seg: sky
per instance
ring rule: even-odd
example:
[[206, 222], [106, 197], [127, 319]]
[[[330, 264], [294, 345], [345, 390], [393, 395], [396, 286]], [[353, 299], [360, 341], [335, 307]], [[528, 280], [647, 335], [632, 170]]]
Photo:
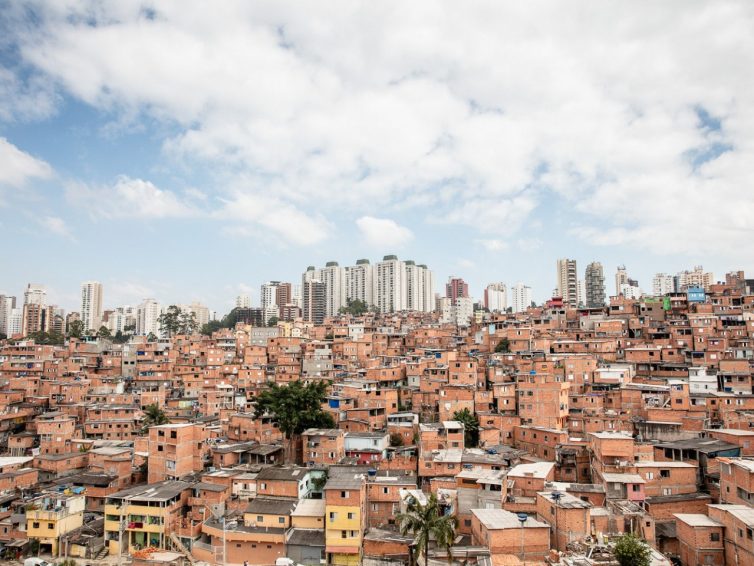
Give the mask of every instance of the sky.
[[428, 264], [435, 273], [438, 292], [449, 275], [465, 277], [475, 298], [489, 282], [527, 283], [539, 302], [552, 294], [558, 257], [577, 258], [581, 273], [591, 260], [604, 263], [609, 293], [616, 267], [622, 263], [646, 291], [655, 272], [675, 272], [701, 264], [721, 279], [729, 269], [754, 271], [754, 8], [751, 1], [462, 2], [348, 1], [296, 2], [12, 1], [0, 1], [0, 292], [21, 296], [29, 281], [48, 286], [49, 301], [77, 311], [82, 280], [102, 281], [106, 307], [135, 304], [149, 296], [167, 304], [199, 300], [221, 313], [229, 311], [238, 292], [250, 292], [257, 303], [260, 283], [272, 279], [298, 282], [305, 267], [333, 260], [345, 265], [390, 254]]

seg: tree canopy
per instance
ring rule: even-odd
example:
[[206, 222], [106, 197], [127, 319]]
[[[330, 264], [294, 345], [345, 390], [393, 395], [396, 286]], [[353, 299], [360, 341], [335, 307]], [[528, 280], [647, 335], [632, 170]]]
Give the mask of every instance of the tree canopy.
[[158, 317], [157, 321], [159, 325], [161, 334], [171, 337], [175, 335], [183, 334], [188, 335], [193, 334], [198, 328], [195, 313], [183, 310], [179, 307], [175, 305], [171, 305]]
[[105, 326], [103, 324], [98, 330], [96, 334], [97, 338], [104, 339], [112, 338], [111, 337], [111, 333], [109, 329]]
[[335, 428], [335, 423], [331, 415], [322, 410], [322, 404], [326, 399], [327, 383], [322, 381], [305, 384], [301, 381], [294, 381], [286, 385], [280, 385], [273, 383], [259, 394], [254, 402], [255, 412], [255, 419], [267, 414], [273, 415], [286, 439], [290, 439], [294, 436], [299, 435], [308, 428]]
[[508, 353], [510, 350], [510, 343], [508, 339], [509, 338], [504, 338], [496, 345], [495, 349], [495, 353]]
[[620, 537], [614, 548], [614, 556], [621, 566], [649, 566], [651, 562], [651, 550], [647, 543], [630, 533]]
[[468, 408], [464, 408], [462, 411], [456, 411], [453, 415], [453, 420], [460, 422], [464, 425], [464, 442], [467, 448], [470, 447], [477, 447], [479, 440], [479, 421], [475, 414], [471, 412]]
[[152, 426], [162, 425], [170, 422], [164, 411], [156, 404], [149, 404], [144, 411], [144, 418], [142, 422], [143, 428], [145, 430]]
[[429, 564], [428, 549], [430, 540], [434, 539], [440, 547], [445, 548], [449, 553], [454, 541], [457, 518], [453, 515], [445, 515], [436, 495], [432, 492], [424, 505], [414, 498], [410, 500], [405, 513], [399, 513], [396, 518], [401, 532], [404, 536], [410, 534], [414, 536], [414, 560], [418, 559], [419, 555], [423, 554], [425, 565]]
[[340, 314], [350, 314], [354, 316], [359, 316], [369, 312], [369, 305], [365, 302], [358, 299], [349, 299], [346, 306], [339, 309]]
[[64, 335], [58, 332], [54, 331], [48, 332], [33, 332], [26, 337], [34, 340], [36, 344], [45, 345], [63, 345], [65, 340]]
[[72, 320], [68, 326], [68, 337], [72, 338], [82, 339], [85, 330], [83, 321], [79, 320]]

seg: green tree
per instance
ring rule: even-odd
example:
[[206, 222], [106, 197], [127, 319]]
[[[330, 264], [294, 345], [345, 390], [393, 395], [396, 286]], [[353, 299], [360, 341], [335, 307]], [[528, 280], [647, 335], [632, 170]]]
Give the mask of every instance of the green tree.
[[73, 338], [82, 339], [85, 330], [83, 321], [79, 320], [73, 320], [68, 326], [68, 337]]
[[322, 409], [322, 405], [325, 400], [327, 391], [327, 383], [322, 381], [312, 382], [305, 385], [300, 381], [294, 381], [286, 385], [280, 385], [273, 383], [259, 394], [254, 401], [255, 418], [259, 418], [264, 415], [273, 415], [287, 441], [287, 460], [290, 460], [290, 452], [291, 444], [299, 438], [302, 432], [309, 428], [335, 428], [335, 423], [331, 415]]
[[200, 333], [207, 336], [211, 336], [214, 332], [223, 328], [224, 328], [222, 321], [216, 320], [212, 320], [207, 323], [203, 325], [200, 330]]
[[429, 494], [426, 504], [422, 505], [419, 501], [412, 497], [409, 502], [405, 513], [400, 513], [396, 516], [400, 531], [404, 535], [410, 534], [414, 536], [413, 552], [414, 562], [418, 562], [419, 556], [423, 554], [425, 566], [429, 564], [428, 547], [431, 540], [435, 540], [438, 546], [446, 549], [449, 555], [454, 541], [457, 524], [457, 518], [452, 515], [445, 515], [435, 494]]
[[342, 314], [350, 314], [354, 316], [361, 316], [369, 311], [369, 307], [367, 303], [358, 299], [348, 299], [346, 307], [341, 307], [339, 311], [341, 315]]
[[401, 434], [397, 432], [393, 432], [395, 433], [391, 433], [389, 438], [390, 440], [390, 446], [393, 447], [398, 447], [403, 446], [404, 443], [403, 438]]
[[464, 440], [466, 447], [477, 447], [479, 440], [479, 422], [475, 414], [471, 412], [468, 408], [464, 408], [462, 411], [456, 411], [453, 415], [453, 420], [460, 422], [464, 425]]
[[28, 335], [27, 338], [33, 339], [36, 344], [43, 345], [63, 345], [65, 341], [65, 337], [59, 332], [52, 331], [50, 332], [34, 332]]
[[106, 326], [102, 325], [98, 330], [96, 334], [97, 338], [102, 339], [107, 339], [112, 337], [110, 336], [112, 336], [110, 331]]
[[279, 320], [279, 318], [274, 316], [270, 318], [267, 324], [268, 327], [273, 327], [277, 325]]
[[646, 542], [632, 534], [628, 533], [620, 537], [614, 548], [614, 556], [621, 566], [649, 566], [651, 562], [651, 550]]
[[154, 342], [158, 340], [158, 337], [152, 332], [150, 332], [147, 336], [147, 341], [150, 342]]
[[149, 404], [144, 410], [144, 418], [142, 422], [142, 427], [145, 432], [150, 427], [169, 423], [169, 420], [164, 411], [156, 404]]
[[495, 349], [495, 353], [506, 353], [510, 352], [510, 343], [508, 339], [509, 338], [504, 338], [496, 345]]
[[119, 329], [113, 337], [112, 336], [112, 341], [117, 344], [123, 344], [129, 341], [130, 337], [130, 335], [124, 334], [124, 332], [120, 330]]

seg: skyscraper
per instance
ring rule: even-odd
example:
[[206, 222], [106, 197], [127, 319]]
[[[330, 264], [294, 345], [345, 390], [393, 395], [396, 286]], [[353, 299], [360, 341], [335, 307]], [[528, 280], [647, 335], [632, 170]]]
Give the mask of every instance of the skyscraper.
[[9, 331], [11, 319], [13, 311], [16, 307], [16, 296], [9, 296], [0, 294], [0, 334], [3, 334], [7, 336], [12, 336]]
[[629, 278], [625, 265], [620, 265], [622, 266], [618, 266], [615, 277], [615, 281], [616, 295], [621, 295], [621, 286], [629, 283]]
[[136, 324], [136, 334], [143, 335], [148, 335], [152, 333], [159, 336], [159, 326], [158, 319], [162, 311], [161, 305], [155, 299], [147, 298], [137, 307]]
[[466, 298], [469, 296], [468, 291], [468, 284], [460, 277], [451, 276], [446, 285], [446, 297], [448, 298], [455, 299], [461, 297]]
[[27, 285], [27, 288], [24, 294], [24, 304], [34, 304], [43, 305], [43, 306], [47, 304], [46, 295], [46, 289], [43, 285], [31, 284], [31, 283]]
[[240, 294], [236, 297], [235, 304], [235, 308], [251, 308], [251, 298], [249, 294]]
[[302, 281], [302, 293], [303, 305], [302, 314], [304, 321], [320, 324], [324, 321], [326, 304], [325, 293], [325, 284], [318, 280], [314, 279]]
[[578, 284], [577, 265], [576, 260], [568, 259], [563, 259], [557, 260], [557, 292], [562, 297], [564, 304], [572, 308], [576, 308], [579, 302], [578, 293]]
[[490, 311], [504, 311], [508, 308], [507, 287], [503, 282], [489, 284], [484, 290], [484, 294], [483, 301], [484, 307]]
[[653, 279], [653, 286], [652, 291], [654, 296], [663, 296], [675, 291], [674, 277], [671, 275], [663, 273], [657, 273]]
[[605, 306], [605, 283], [603, 267], [600, 262], [593, 262], [587, 265], [584, 282], [586, 299], [585, 303], [588, 308], [599, 308]]
[[320, 279], [325, 286], [325, 317], [336, 316], [342, 307], [346, 306], [346, 296], [345, 273], [344, 268], [339, 266], [338, 262], [334, 261], [326, 262], [325, 267], [320, 270]]
[[384, 313], [401, 311], [407, 309], [407, 284], [404, 263], [398, 259], [396, 255], [386, 255], [381, 262], [377, 263], [375, 267], [376, 290], [375, 299], [376, 305], [380, 312]]
[[356, 266], [345, 267], [346, 300], [350, 301], [358, 300], [370, 306], [374, 305], [374, 270], [368, 259], [360, 259], [356, 261]]
[[519, 283], [511, 287], [511, 304], [513, 312], [516, 313], [524, 312], [531, 306], [532, 296], [531, 288], [521, 283]]
[[103, 288], [101, 283], [96, 281], [88, 281], [81, 284], [81, 319], [84, 325], [84, 331], [94, 330], [98, 330], [102, 322], [102, 310]]

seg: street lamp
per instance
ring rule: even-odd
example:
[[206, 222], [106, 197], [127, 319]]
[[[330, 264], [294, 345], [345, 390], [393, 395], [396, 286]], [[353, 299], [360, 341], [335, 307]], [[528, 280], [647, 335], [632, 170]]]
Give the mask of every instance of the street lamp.
[[558, 530], [557, 526], [558, 504], [563, 495], [563, 494], [557, 491], [553, 491], [551, 494], [551, 497], [554, 503], [554, 514], [555, 518], [554, 525], [554, 541], [555, 543], [554, 548], [558, 551]]
[[524, 513], [517, 513], [517, 517], [521, 525], [521, 557], [522, 563], [525, 562], [525, 551], [524, 530], [524, 525], [528, 518], [528, 515]]

